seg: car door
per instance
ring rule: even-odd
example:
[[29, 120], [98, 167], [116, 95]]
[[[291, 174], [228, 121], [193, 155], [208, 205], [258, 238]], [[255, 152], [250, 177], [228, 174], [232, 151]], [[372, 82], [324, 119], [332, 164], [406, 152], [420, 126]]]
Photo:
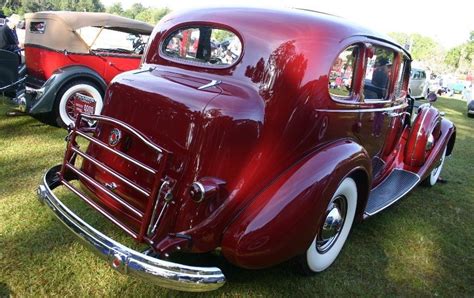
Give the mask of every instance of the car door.
[[362, 101], [360, 105], [359, 114], [360, 123], [357, 135], [361, 144], [367, 151], [372, 160], [373, 172], [373, 179], [376, 183], [379, 176], [383, 175], [388, 163], [387, 154], [391, 152], [396, 143], [401, 131], [401, 117], [402, 113], [406, 107], [405, 98], [401, 93], [400, 78], [406, 65], [400, 53], [387, 46], [375, 43], [366, 48], [365, 67], [365, 72], [362, 91]]

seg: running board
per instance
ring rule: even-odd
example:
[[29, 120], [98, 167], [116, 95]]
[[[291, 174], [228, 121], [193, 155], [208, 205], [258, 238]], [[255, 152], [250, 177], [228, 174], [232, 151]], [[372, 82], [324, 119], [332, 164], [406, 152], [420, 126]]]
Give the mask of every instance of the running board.
[[415, 173], [399, 169], [394, 169], [387, 178], [374, 188], [370, 193], [366, 208], [364, 213], [366, 217], [371, 216], [381, 211], [394, 203], [400, 199], [418, 184], [420, 177]]

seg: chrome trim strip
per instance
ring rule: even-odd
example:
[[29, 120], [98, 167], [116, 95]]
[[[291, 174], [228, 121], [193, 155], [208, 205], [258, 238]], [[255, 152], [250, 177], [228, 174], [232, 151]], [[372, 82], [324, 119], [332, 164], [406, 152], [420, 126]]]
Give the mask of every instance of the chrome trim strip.
[[163, 191], [163, 190], [165, 186], [169, 186], [170, 182], [166, 180], [164, 181], [163, 181], [159, 189], [155, 203], [153, 207], [153, 211], [149, 226], [147, 231], [147, 235], [150, 236], [153, 234], [157, 226], [159, 221], [161, 218], [163, 213], [166, 206], [166, 204], [165, 204], [160, 212], [158, 219], [155, 220], [157, 210], [160, 200], [160, 196], [164, 196]]
[[83, 158], [87, 160], [108, 173], [112, 175], [123, 182], [137, 191], [148, 197], [151, 195], [148, 191], [130, 181], [130, 180], [114, 170], [98, 161], [94, 158], [88, 155], [79, 149], [75, 147], [71, 147], [71, 150], [76, 153]]
[[7, 90], [7, 89], [12, 87], [23, 82], [26, 78], [27, 77], [24, 77], [18, 80], [17, 81], [5, 86], [1, 87], [0, 86], [0, 91], [2, 91]]
[[93, 143], [100, 146], [105, 149], [111, 152], [116, 154], [130, 162], [154, 175], [158, 174], [155, 170], [148, 166], [138, 161], [119, 151], [109, 147], [106, 144], [99, 140], [93, 138], [82, 132], [78, 130], [75, 130], [75, 133], [80, 136]]
[[157, 151], [160, 153], [163, 153], [163, 149], [157, 146], [150, 141], [140, 133], [134, 129], [134, 128], [127, 124], [123, 122], [110, 117], [105, 116], [101, 115], [97, 115], [81, 114], [81, 118], [84, 118], [92, 120], [101, 121], [112, 123], [120, 126], [133, 134], [137, 137], [144, 143], [148, 146]]
[[215, 290], [221, 287], [225, 282], [225, 277], [220, 269], [216, 267], [201, 267], [189, 266], [171, 262], [151, 257], [127, 247], [103, 234], [88, 224], [69, 209], [56, 197], [52, 191], [57, 185], [57, 175], [58, 167], [57, 166], [50, 169], [43, 178], [42, 182], [38, 188], [38, 197], [56, 216], [60, 221], [74, 233], [77, 237], [85, 242], [89, 248], [102, 258], [108, 261], [112, 268], [122, 273], [136, 276], [153, 282], [163, 287], [182, 291], [201, 292]]
[[66, 163], [66, 167], [82, 178], [86, 180], [93, 185], [98, 188], [116, 201], [121, 205], [133, 213], [141, 219], [142, 217], [143, 219], [143, 213], [125, 201], [119, 196], [110, 190], [106, 187], [99, 183], [70, 164]]
[[205, 191], [206, 193], [204, 186], [201, 182], [197, 181], [193, 183], [193, 184], [197, 185], [201, 192], [201, 195], [199, 200], [195, 201], [196, 203], [200, 203], [204, 200], [205, 196]]
[[409, 105], [405, 103], [403, 104], [391, 107], [383, 108], [376, 108], [356, 109], [316, 109], [316, 111], [321, 112], [325, 112], [344, 113], [362, 113], [369, 112], [367, 113], [374, 112], [378, 112], [391, 111], [405, 108]]

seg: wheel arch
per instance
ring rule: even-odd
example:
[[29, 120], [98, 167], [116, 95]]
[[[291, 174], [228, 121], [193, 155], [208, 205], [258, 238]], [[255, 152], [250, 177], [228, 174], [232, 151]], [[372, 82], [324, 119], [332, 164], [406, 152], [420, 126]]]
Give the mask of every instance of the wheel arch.
[[94, 70], [88, 67], [84, 66], [70, 66], [63, 68], [59, 69], [56, 73], [58, 74], [58, 79], [60, 82], [56, 88], [56, 96], [63, 88], [69, 84], [74, 81], [86, 81], [92, 83], [98, 87], [102, 95], [104, 95], [107, 87], [107, 84], [103, 78]]
[[371, 180], [369, 177], [370, 174], [363, 168], [356, 168], [348, 175], [355, 181], [357, 188], [357, 193], [358, 197], [357, 201], [357, 207], [355, 221], [361, 222], [364, 218], [364, 213], [367, 202], [369, 197], [370, 191], [370, 186]]
[[446, 156], [450, 156], [452, 154], [454, 147], [456, 139], [456, 131], [454, 130], [448, 142], [447, 147]]
[[[318, 226], [329, 201], [343, 179], [350, 177], [354, 179], [356, 183], [361, 202], [358, 207], [357, 212], [362, 215], [368, 195], [371, 174], [370, 159], [365, 149], [353, 141], [349, 140], [342, 140], [328, 145], [321, 149], [316, 151], [297, 164], [276, 180], [253, 200], [232, 222], [224, 232], [221, 244], [223, 254], [231, 262], [241, 267], [257, 269], [266, 267], [279, 263], [304, 252], [314, 239]], [[365, 184], [366, 187], [358, 187]]]
[[105, 95], [107, 84], [103, 78], [94, 70], [84, 66], [78, 65], [70, 66], [64, 68], [58, 69], [48, 81], [43, 85], [44, 91], [40, 98], [38, 98], [35, 104], [30, 108], [29, 113], [32, 114], [51, 113], [52, 112], [57, 101], [57, 97], [64, 87], [76, 80], [81, 80], [90, 82], [96, 85], [103, 96]]

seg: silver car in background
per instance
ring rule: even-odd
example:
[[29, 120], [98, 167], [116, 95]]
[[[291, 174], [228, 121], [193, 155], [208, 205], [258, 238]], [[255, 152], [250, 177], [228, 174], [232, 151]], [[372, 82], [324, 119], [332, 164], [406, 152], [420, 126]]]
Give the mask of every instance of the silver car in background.
[[429, 92], [429, 87], [428, 89], [429, 84], [425, 70], [414, 68], [412, 68], [410, 76], [409, 87], [409, 91], [411, 96], [416, 99], [426, 98]]

